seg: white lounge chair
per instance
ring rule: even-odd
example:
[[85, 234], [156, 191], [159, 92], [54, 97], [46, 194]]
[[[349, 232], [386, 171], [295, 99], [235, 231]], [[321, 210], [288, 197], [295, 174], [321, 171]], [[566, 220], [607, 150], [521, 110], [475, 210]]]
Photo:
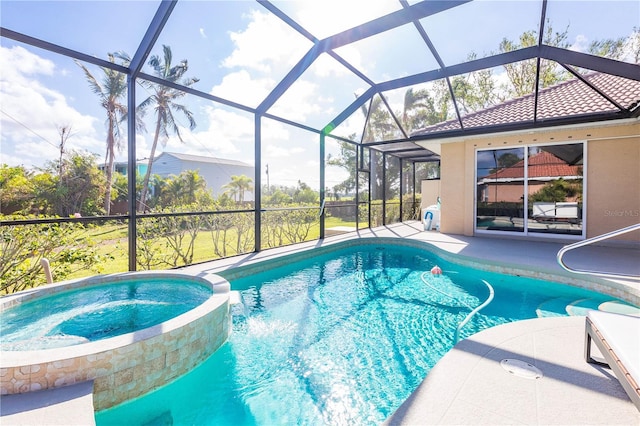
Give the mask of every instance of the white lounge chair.
[[[585, 358], [587, 362], [607, 366], [611, 369], [636, 407], [640, 412], [640, 317], [594, 310], [587, 312], [585, 332]], [[604, 361], [595, 359], [591, 356], [592, 340], [604, 357]]]

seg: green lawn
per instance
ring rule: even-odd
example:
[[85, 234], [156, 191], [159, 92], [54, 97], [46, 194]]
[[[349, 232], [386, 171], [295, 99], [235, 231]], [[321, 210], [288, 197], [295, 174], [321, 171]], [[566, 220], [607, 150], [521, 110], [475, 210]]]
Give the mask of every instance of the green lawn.
[[[127, 238], [128, 228], [127, 224], [115, 225], [108, 225], [89, 228], [84, 234], [96, 243], [100, 255], [110, 256], [109, 260], [98, 266], [98, 271], [105, 274], [128, 271], [128, 242]], [[193, 263], [202, 262], [218, 258], [215, 253], [211, 233], [207, 231], [200, 231], [197, 236], [194, 245]], [[355, 222], [347, 222], [335, 217], [326, 217], [325, 224], [326, 228], [341, 226], [355, 227]], [[314, 240], [319, 238], [320, 227], [317, 223], [310, 230], [307, 240]], [[67, 278], [71, 279], [94, 275], [96, 271], [83, 270], [75, 273]], [[237, 237], [234, 230], [228, 230], [228, 240], [234, 241]], [[228, 251], [227, 256], [236, 254]], [[158, 250], [170, 250], [162, 247]]]

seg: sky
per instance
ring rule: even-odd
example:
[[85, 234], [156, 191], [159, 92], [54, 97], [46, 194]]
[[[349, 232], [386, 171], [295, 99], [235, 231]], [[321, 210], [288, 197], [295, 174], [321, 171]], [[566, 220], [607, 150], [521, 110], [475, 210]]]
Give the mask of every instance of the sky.
[[[198, 77], [195, 89], [251, 107], [257, 107], [313, 44], [255, 1], [179, 1], [151, 53], [160, 55], [164, 44], [172, 48], [174, 63], [187, 58], [189, 67], [186, 77]], [[0, 164], [40, 167], [59, 156], [59, 127], [68, 125], [73, 130], [65, 148], [85, 150], [98, 155], [102, 163], [105, 149], [105, 112], [90, 89], [80, 67], [70, 59], [2, 37], [0, 47]], [[0, 1], [0, 22], [3, 27], [104, 59], [109, 52], [123, 51], [133, 56], [160, 2], [156, 1]], [[514, 40], [525, 30], [537, 30], [542, 1], [476, 1], [420, 21], [447, 65], [463, 61], [471, 51], [481, 56], [496, 50], [503, 37]], [[321, 130], [370, 85], [329, 56], [323, 53], [267, 112]], [[198, 127], [189, 132], [186, 119], [177, 114], [183, 141], [172, 135], [159, 150], [232, 159], [254, 164], [254, 127], [252, 114], [188, 95], [180, 101], [192, 111]], [[437, 63], [411, 24], [337, 49], [336, 53], [375, 83], [437, 68]], [[640, 1], [565, 1], [549, 0], [546, 14], [555, 30], [569, 29], [569, 42], [574, 50], [584, 51], [592, 40], [627, 36], [640, 22]], [[262, 128], [262, 162], [269, 165], [271, 184], [296, 185], [299, 179], [317, 189], [319, 178], [319, 135], [266, 118]], [[275, 5], [320, 39], [401, 8], [397, 0], [344, 0], [300, 1], [273, 1]], [[136, 135], [137, 159], [148, 159], [153, 137], [153, 113], [146, 116], [147, 132]], [[360, 111], [336, 129], [338, 135], [362, 134], [363, 120]], [[331, 187], [345, 179], [347, 173], [334, 167], [327, 170], [327, 186]], [[400, 110], [403, 90], [388, 94], [393, 110]], [[144, 100], [149, 93], [140, 86], [135, 93], [138, 101]], [[327, 153], [337, 154], [337, 143], [327, 142]], [[100, 68], [85, 64], [96, 77], [101, 76]], [[118, 160], [126, 160], [126, 146], [118, 154]], [[143, 72], [153, 73], [147, 65]]]

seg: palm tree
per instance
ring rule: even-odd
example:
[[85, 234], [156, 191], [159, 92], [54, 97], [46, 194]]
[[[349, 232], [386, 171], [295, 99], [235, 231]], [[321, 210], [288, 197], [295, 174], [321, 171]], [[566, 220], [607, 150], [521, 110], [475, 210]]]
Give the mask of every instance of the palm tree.
[[[192, 114], [184, 105], [176, 103], [176, 100], [185, 96], [186, 92], [178, 90], [168, 86], [153, 83], [150, 87], [154, 92], [138, 106], [142, 112], [153, 105], [156, 117], [155, 133], [140, 197], [139, 212], [144, 211], [153, 162], [160, 135], [164, 136], [161, 143], [165, 144], [169, 136], [169, 130], [176, 134], [180, 141], [184, 143], [174, 116], [174, 111], [182, 113], [188, 119], [190, 131], [197, 126]], [[189, 87], [200, 80], [196, 78], [182, 79], [188, 68], [187, 60], [182, 60], [178, 65], [172, 66], [172, 52], [169, 46], [163, 45], [163, 59], [154, 54], [149, 60], [149, 64], [153, 69], [155, 75], [169, 82]]]
[[206, 180], [200, 176], [197, 170], [186, 170], [169, 180], [165, 190], [167, 194], [166, 195], [175, 203], [188, 204], [192, 204], [197, 202], [200, 195], [204, 194], [206, 190]]
[[181, 173], [181, 178], [183, 182], [185, 193], [185, 202], [190, 203], [196, 203], [199, 194], [206, 190], [207, 183], [205, 179], [201, 176], [197, 170], [188, 170]]
[[222, 187], [228, 189], [224, 192], [231, 194], [238, 202], [242, 203], [244, 199], [244, 191], [253, 191], [252, 179], [243, 174], [239, 176], [235, 175], [230, 177], [232, 181]]
[[413, 88], [409, 88], [405, 93], [404, 97], [402, 117], [402, 123], [406, 131], [409, 132], [414, 129], [411, 121], [411, 113], [416, 110], [424, 109], [428, 108], [429, 93], [426, 89], [414, 90]]
[[[92, 91], [99, 96], [101, 106], [106, 109], [107, 115], [106, 123], [107, 133], [105, 161], [106, 177], [106, 190], [104, 204], [104, 208], [107, 215], [110, 215], [111, 198], [113, 178], [113, 168], [115, 157], [115, 151], [122, 148], [121, 141], [121, 134], [119, 124], [127, 117], [127, 108], [126, 103], [122, 103], [122, 98], [126, 98], [127, 90], [126, 74], [120, 72], [106, 67], [100, 67], [104, 74], [102, 82], [98, 81], [88, 69], [81, 62], [75, 61], [83, 70]], [[128, 66], [130, 62], [129, 56], [126, 53], [120, 52], [108, 54], [108, 58], [111, 63], [115, 63], [116, 59], [120, 60], [122, 66]]]

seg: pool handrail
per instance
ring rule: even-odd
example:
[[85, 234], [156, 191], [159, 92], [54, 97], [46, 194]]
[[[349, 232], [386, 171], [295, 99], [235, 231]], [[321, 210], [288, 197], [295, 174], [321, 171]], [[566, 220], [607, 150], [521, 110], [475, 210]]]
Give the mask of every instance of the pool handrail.
[[594, 237], [573, 243], [565, 246], [558, 251], [556, 256], [558, 264], [564, 269], [569, 272], [580, 274], [599, 276], [607, 278], [629, 278], [638, 279], [638, 276], [621, 273], [607, 272], [573, 268], [569, 266], [564, 262], [563, 257], [567, 252], [572, 250], [624, 234], [633, 231], [640, 230], [640, 223], [629, 226]]

